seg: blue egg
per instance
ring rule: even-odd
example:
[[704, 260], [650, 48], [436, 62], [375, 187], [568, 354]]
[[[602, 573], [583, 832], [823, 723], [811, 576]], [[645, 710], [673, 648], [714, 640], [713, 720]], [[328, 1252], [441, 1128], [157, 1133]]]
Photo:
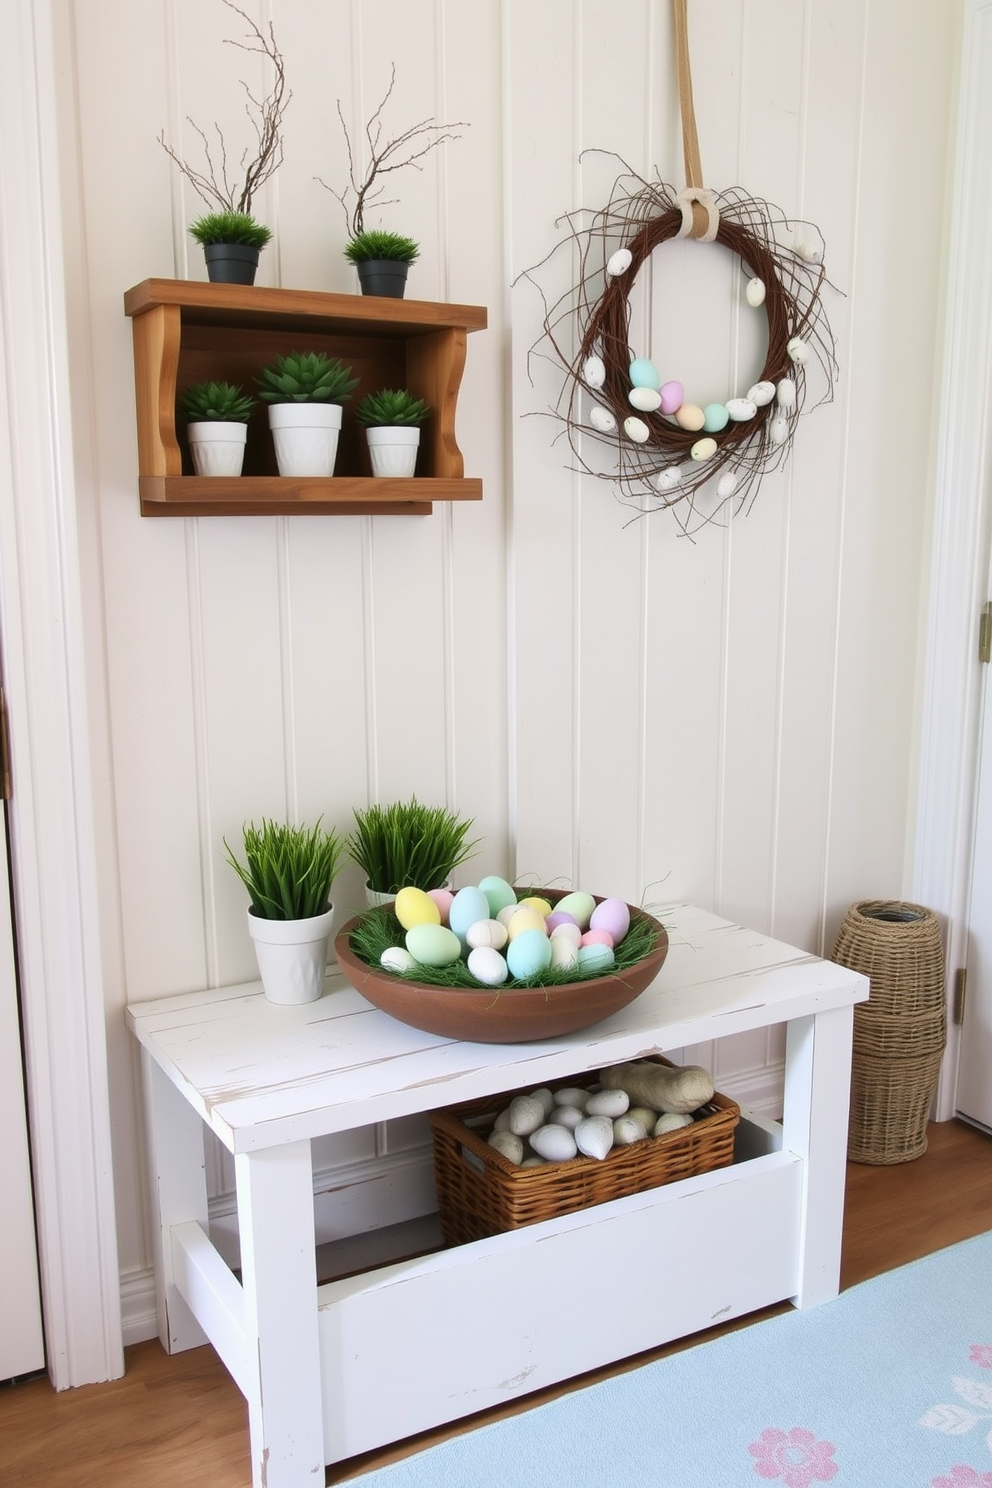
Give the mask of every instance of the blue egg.
[[510, 973], [516, 979], [527, 979], [538, 974], [550, 965], [552, 953], [550, 938], [541, 930], [533, 929], [520, 932], [507, 946], [505, 954]]
[[730, 415], [726, 406], [718, 403], [711, 403], [704, 408], [704, 418], [703, 429], [708, 432], [718, 432], [727, 426]]
[[628, 373], [631, 384], [636, 387], [643, 387], [658, 390], [661, 385], [661, 376], [652, 362], [645, 358], [638, 358], [631, 362]]
[[491, 918], [489, 903], [484, 893], [476, 887], [468, 886], [456, 891], [449, 908], [448, 923], [452, 931], [464, 942], [467, 930], [474, 922]]
[[578, 962], [579, 970], [582, 975], [597, 974], [608, 970], [614, 963], [615, 957], [612, 949], [604, 944], [595, 943], [579, 947], [578, 954]]

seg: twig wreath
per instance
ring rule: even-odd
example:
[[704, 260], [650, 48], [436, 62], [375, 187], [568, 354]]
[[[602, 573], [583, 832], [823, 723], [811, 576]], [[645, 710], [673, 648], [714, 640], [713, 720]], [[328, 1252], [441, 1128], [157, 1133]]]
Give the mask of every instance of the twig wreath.
[[[685, 0], [674, 0], [679, 48], [679, 85], [688, 186], [680, 191], [658, 180], [648, 183], [616, 155], [620, 168], [606, 206], [595, 212], [578, 211], [557, 219], [571, 228], [564, 241], [579, 248], [579, 281], [549, 308], [546, 301], [543, 333], [532, 353], [547, 343], [567, 374], [553, 415], [562, 421], [578, 470], [618, 484], [623, 497], [637, 505], [637, 516], [658, 509], [672, 510], [686, 535], [727, 509], [748, 510], [762, 475], [780, 465], [787, 456], [807, 393], [807, 366], [818, 365], [826, 383], [820, 402], [832, 398], [836, 361], [834, 344], [819, 297], [825, 278], [822, 235], [810, 225], [790, 222], [778, 209], [735, 188], [720, 194], [702, 188], [685, 37]], [[754, 382], [717, 403], [698, 406], [671, 372], [667, 382], [651, 360], [629, 346], [630, 292], [638, 271], [656, 249], [680, 236], [722, 245], [740, 260], [745, 303], [766, 317], [768, 344], [764, 364]], [[619, 464], [615, 473], [593, 469], [582, 452], [585, 435], [615, 446]], [[695, 495], [712, 482], [717, 502], [701, 510]]]

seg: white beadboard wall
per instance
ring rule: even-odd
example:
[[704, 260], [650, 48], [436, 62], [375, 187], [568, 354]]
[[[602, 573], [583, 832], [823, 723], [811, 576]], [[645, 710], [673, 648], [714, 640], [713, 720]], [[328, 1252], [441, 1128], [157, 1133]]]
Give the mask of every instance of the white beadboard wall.
[[[343, 184], [346, 164], [337, 100], [355, 140], [398, 68], [383, 127], [393, 134], [426, 117], [463, 122], [462, 136], [396, 179], [381, 221], [422, 241], [409, 294], [488, 306], [489, 330], [471, 335], [457, 422], [467, 473], [484, 478], [483, 503], [438, 505], [430, 518], [139, 518], [130, 335], [122, 292], [148, 276], [204, 278], [201, 256], [184, 229], [202, 209], [156, 141], [161, 130], [187, 156], [198, 149], [188, 118], [242, 139], [240, 82], [266, 87], [257, 59], [224, 43], [243, 29], [221, 0], [59, 0], [63, 143], [80, 522], [84, 555], [120, 1249], [130, 1339], [146, 1332], [148, 1243], [136, 1061], [123, 1033], [124, 1002], [254, 976], [242, 893], [222, 850], [246, 817], [284, 813], [349, 826], [353, 806], [415, 792], [472, 814], [486, 846], [472, 870], [514, 872], [664, 905], [685, 898], [826, 954], [843, 911], [855, 897], [903, 893], [911, 838], [920, 624], [928, 552], [935, 368], [943, 269], [942, 229], [959, 13], [947, 0], [689, 0], [690, 36], [704, 178], [716, 190], [738, 185], [822, 229], [832, 285], [824, 298], [841, 365], [834, 401], [804, 416], [789, 464], [762, 483], [751, 513], [687, 538], [661, 513], [630, 524], [610, 485], [572, 472], [548, 411], [561, 377], [529, 353], [541, 335], [542, 303], [525, 272], [562, 241], [561, 214], [603, 205], [614, 171], [598, 150], [683, 184], [669, 0], [332, 0], [243, 0], [249, 14], [276, 29], [291, 89], [283, 167], [255, 206], [276, 233], [261, 262], [260, 283], [352, 291], [340, 205], [314, 178]], [[738, 284], [720, 251], [677, 243], [664, 248], [633, 300], [636, 352], [675, 358], [670, 374], [728, 389], [753, 381], [753, 348], [738, 321]], [[317, 1155], [322, 1181], [405, 1172], [424, 1134], [417, 1123], [351, 1137]], [[721, 1086], [774, 1105], [782, 1049], [765, 1037], [693, 1053], [714, 1063]], [[566, 246], [540, 270], [550, 301], [567, 289], [575, 266]], [[357, 872], [346, 871], [335, 893], [342, 916], [361, 906]], [[218, 1216], [227, 1213], [230, 1173], [210, 1153]]]

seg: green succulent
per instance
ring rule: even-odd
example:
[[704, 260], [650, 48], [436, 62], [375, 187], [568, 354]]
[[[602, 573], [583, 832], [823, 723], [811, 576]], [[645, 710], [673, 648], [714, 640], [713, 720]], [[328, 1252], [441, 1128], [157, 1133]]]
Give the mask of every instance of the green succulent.
[[258, 222], [248, 213], [233, 211], [223, 211], [205, 215], [193, 222], [187, 231], [203, 246], [214, 244], [237, 244], [261, 249], [271, 240], [272, 232], [268, 227]]
[[244, 392], [240, 386], [226, 382], [209, 381], [188, 386], [180, 397], [180, 411], [189, 422], [212, 421], [247, 422], [255, 406], [255, 400]]
[[366, 426], [388, 427], [421, 425], [427, 418], [431, 410], [422, 399], [415, 398], [406, 390], [385, 389], [366, 395], [360, 402], [355, 411], [356, 420]]
[[261, 398], [271, 402], [310, 402], [345, 403], [358, 383], [358, 379], [352, 375], [352, 368], [321, 352], [291, 352], [278, 358], [263, 369], [258, 380]]
[[226, 857], [249, 892], [251, 912], [260, 918], [275, 920], [307, 919], [322, 914], [328, 909], [331, 886], [345, 851], [345, 842], [333, 831], [322, 830], [320, 820], [312, 827], [278, 823], [264, 817], [259, 828], [252, 821], [243, 826], [244, 864], [239, 861], [225, 838]]
[[412, 264], [419, 255], [419, 246], [413, 239], [394, 233], [381, 230], [367, 230], [358, 234], [348, 242], [344, 250], [345, 256], [353, 263], [382, 259], [390, 259]]

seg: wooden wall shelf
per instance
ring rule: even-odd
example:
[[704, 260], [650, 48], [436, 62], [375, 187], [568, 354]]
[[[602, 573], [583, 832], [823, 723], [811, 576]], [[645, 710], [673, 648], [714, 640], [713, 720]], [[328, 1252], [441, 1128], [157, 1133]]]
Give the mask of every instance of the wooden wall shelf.
[[[146, 516], [285, 514], [429, 514], [434, 501], [482, 499], [482, 480], [465, 478], [463, 460], [455, 439], [455, 415], [469, 332], [487, 327], [486, 308], [420, 301], [149, 278], [125, 293], [125, 313], [131, 317], [134, 347], [141, 513]], [[353, 368], [360, 382], [346, 408], [334, 477], [328, 480], [279, 478], [263, 403], [250, 419], [243, 475], [236, 479], [194, 477], [183, 425], [176, 418], [177, 397], [192, 383], [207, 380], [233, 381], [253, 393], [258, 372], [276, 356], [293, 350], [317, 350], [342, 359]], [[373, 479], [363, 432], [349, 412], [365, 393], [385, 387], [405, 387], [430, 405], [433, 415], [424, 427], [416, 476], [409, 479]]]

